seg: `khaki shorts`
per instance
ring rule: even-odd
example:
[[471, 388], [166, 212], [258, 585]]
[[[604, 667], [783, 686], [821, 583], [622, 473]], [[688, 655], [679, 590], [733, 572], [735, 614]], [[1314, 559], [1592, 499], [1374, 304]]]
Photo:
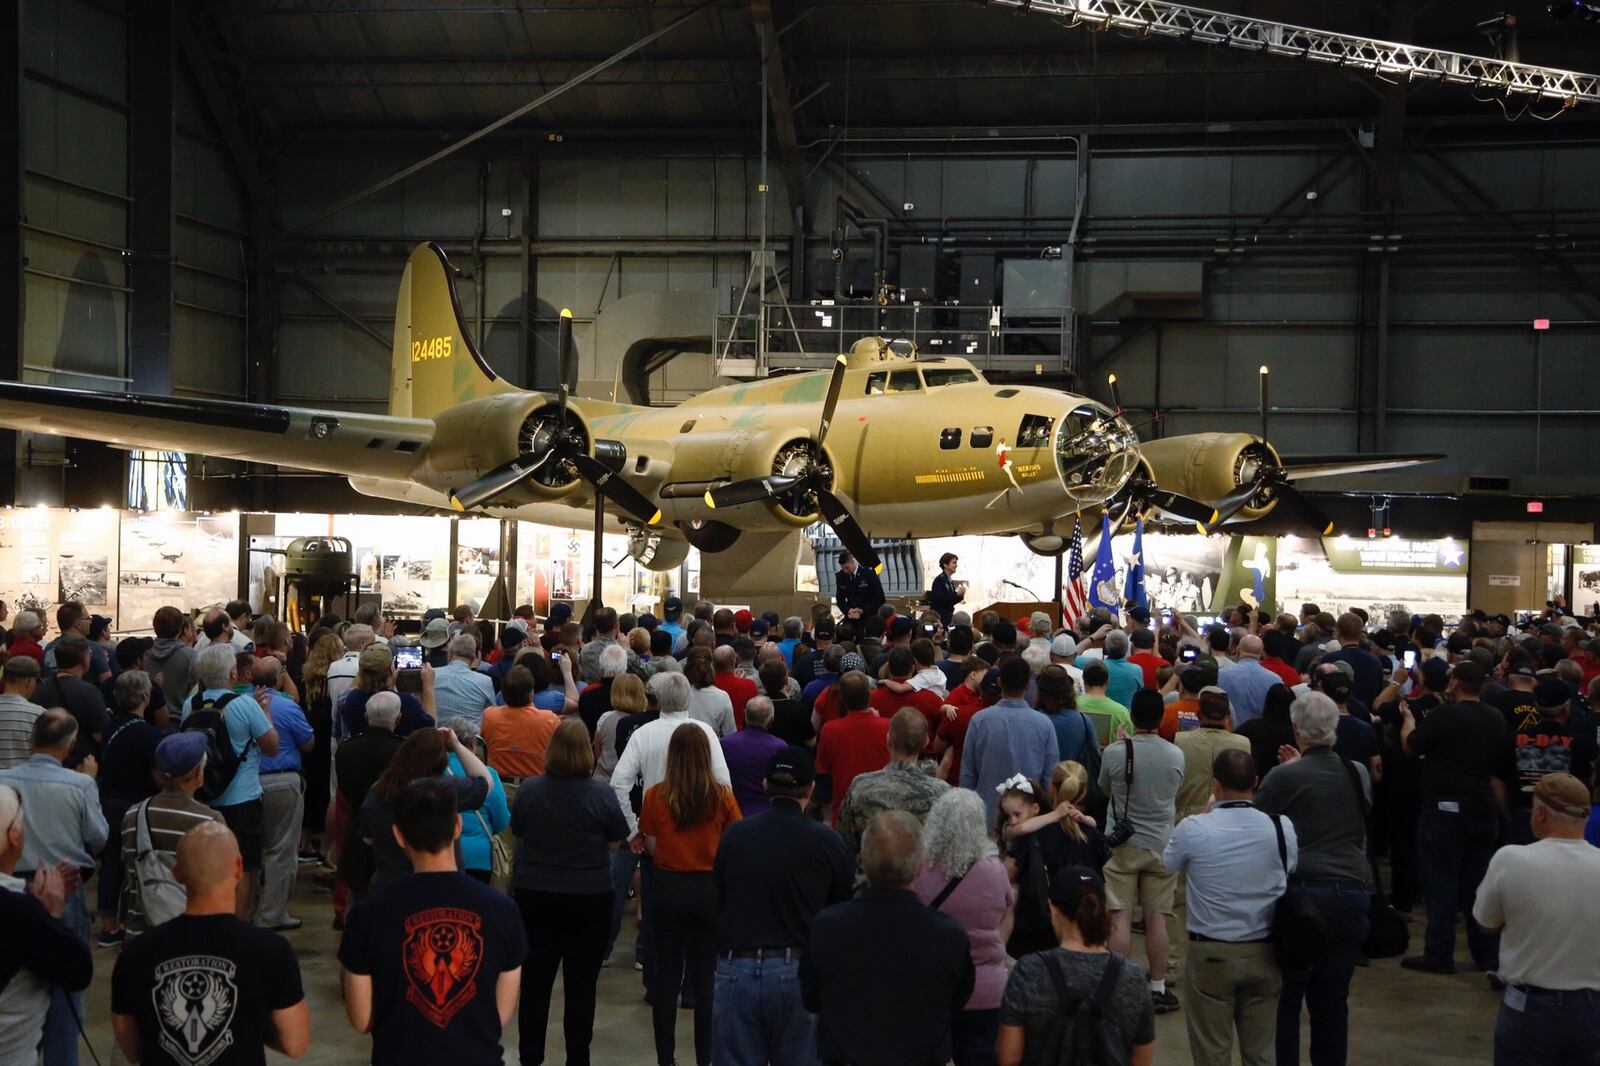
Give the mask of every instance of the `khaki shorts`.
[[1173, 912], [1177, 874], [1164, 868], [1159, 854], [1130, 845], [1124, 845], [1113, 851], [1103, 870], [1108, 910], [1134, 910], [1139, 904], [1166, 916]]

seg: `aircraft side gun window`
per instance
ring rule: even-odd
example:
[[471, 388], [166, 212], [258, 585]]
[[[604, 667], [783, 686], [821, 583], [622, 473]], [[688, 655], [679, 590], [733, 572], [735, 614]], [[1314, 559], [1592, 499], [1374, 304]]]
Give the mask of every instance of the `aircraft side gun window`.
[[868, 375], [865, 391], [865, 395], [882, 395], [886, 390], [887, 372], [875, 372]]
[[1018, 431], [1017, 442], [1019, 448], [1036, 447], [1047, 447], [1050, 442], [1054, 421], [1052, 417], [1029, 414], [1023, 417]]
[[959, 448], [962, 436], [962, 430], [958, 428], [946, 428], [941, 431], [940, 438], [940, 448], [944, 450], [953, 450]]
[[926, 387], [930, 389], [952, 384], [973, 383], [979, 380], [976, 372], [963, 368], [944, 368], [940, 369], [923, 368], [923, 376]]
[[974, 448], [990, 448], [993, 443], [993, 428], [989, 426], [973, 427], [970, 439], [970, 446]]

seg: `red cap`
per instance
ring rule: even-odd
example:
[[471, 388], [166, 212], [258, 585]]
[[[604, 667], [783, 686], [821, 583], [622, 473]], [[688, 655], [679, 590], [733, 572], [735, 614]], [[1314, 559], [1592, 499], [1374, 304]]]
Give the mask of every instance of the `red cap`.
[[734, 623], [737, 630], [741, 632], [747, 632], [753, 620], [753, 615], [748, 609], [742, 609], [735, 612], [734, 617]]

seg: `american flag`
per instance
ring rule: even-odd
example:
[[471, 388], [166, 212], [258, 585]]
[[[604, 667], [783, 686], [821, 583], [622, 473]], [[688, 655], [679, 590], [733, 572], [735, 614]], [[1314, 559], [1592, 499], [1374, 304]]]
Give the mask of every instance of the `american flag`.
[[1075, 519], [1074, 528], [1069, 543], [1066, 577], [1067, 582], [1063, 590], [1064, 625], [1068, 627], [1074, 626], [1087, 610], [1087, 594], [1082, 581], [1084, 562], [1082, 550], [1081, 522]]

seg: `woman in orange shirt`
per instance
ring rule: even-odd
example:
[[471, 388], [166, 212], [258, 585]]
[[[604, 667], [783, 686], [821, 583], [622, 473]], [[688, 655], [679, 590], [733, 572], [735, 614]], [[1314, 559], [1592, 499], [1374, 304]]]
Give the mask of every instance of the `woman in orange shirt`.
[[500, 775], [505, 786], [508, 804], [514, 804], [517, 786], [522, 779], [539, 776], [544, 772], [546, 750], [560, 722], [558, 715], [534, 706], [534, 681], [532, 673], [526, 667], [516, 666], [507, 672], [502, 690], [506, 705], [485, 708], [480, 734], [487, 747], [487, 761]]
[[656, 863], [652, 890], [647, 896], [654, 947], [655, 987], [651, 989], [656, 1054], [661, 1066], [674, 1063], [677, 993], [686, 973], [694, 998], [694, 1038], [697, 1062], [702, 1066], [711, 1063], [712, 1007], [717, 939], [718, 899], [712, 870], [723, 831], [741, 816], [731, 790], [713, 777], [710, 744], [704, 730], [687, 722], [674, 731], [669, 742], [664, 780], [645, 793], [639, 820], [639, 833]]

